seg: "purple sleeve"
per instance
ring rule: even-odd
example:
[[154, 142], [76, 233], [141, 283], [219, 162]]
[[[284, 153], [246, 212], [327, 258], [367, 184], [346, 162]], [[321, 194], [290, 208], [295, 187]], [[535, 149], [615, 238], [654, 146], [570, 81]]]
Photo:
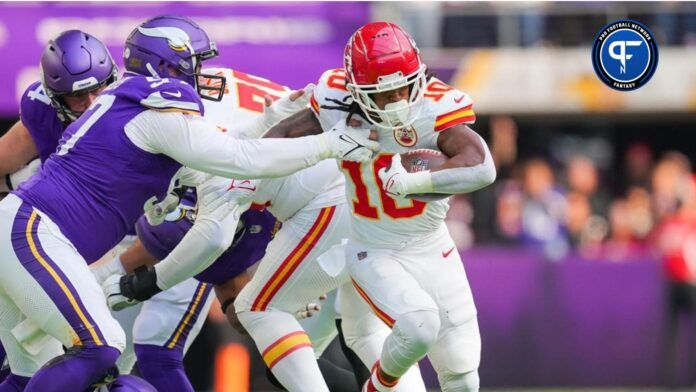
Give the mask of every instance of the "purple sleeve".
[[159, 79], [147, 78], [143, 76], [131, 76], [126, 81], [121, 84], [120, 88], [114, 89], [112, 93], [122, 98], [137, 102], [141, 105], [153, 110], [175, 110], [199, 112], [203, 115], [204, 109], [203, 104], [200, 97], [194, 88], [185, 82], [174, 79]]
[[[235, 277], [257, 262], [264, 256], [267, 245], [280, 227], [280, 223], [267, 211], [248, 210], [240, 218], [243, 227], [235, 236], [232, 246], [226, 251], [206, 269], [194, 277], [200, 281], [215, 284], [221, 284]], [[147, 251], [159, 260], [164, 259], [175, 247], [194, 224], [183, 214], [178, 220], [164, 222], [157, 226], [151, 226], [143, 215], [137, 222], [136, 229], [139, 239]]]
[[221, 284], [235, 277], [243, 272], [261, 259], [265, 254], [266, 247], [280, 227], [280, 224], [273, 215], [266, 211], [250, 210], [241, 215], [240, 220], [243, 224], [243, 229], [236, 235], [232, 246], [224, 253], [208, 268], [195, 277], [200, 281], [215, 284]]
[[147, 221], [146, 216], [141, 216], [137, 222], [135, 228], [139, 239], [146, 250], [153, 256], [159, 260], [164, 259], [174, 248], [181, 240], [193, 224], [185, 215], [179, 219], [174, 221], [166, 221], [157, 226], [151, 226]]
[[41, 161], [45, 162], [48, 157], [55, 151], [62, 136], [64, 128], [57, 116], [55, 109], [51, 106], [50, 101], [43, 88], [40, 82], [35, 82], [27, 88], [22, 97], [20, 103], [20, 119], [29, 131], [30, 134], [39, 154]]

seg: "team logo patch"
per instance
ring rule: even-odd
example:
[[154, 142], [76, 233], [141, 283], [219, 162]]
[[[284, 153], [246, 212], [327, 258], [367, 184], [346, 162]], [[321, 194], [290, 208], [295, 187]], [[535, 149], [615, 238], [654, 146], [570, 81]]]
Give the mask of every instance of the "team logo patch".
[[414, 146], [417, 142], [418, 137], [415, 129], [411, 126], [405, 128], [397, 128], [393, 130], [394, 137], [398, 144], [405, 147], [410, 147]]
[[641, 87], [649, 81], [655, 72], [658, 61], [658, 49], [652, 33], [641, 23], [631, 20], [618, 20], [607, 25], [600, 31], [595, 39], [592, 51], [592, 59], [594, 70], [602, 81], [611, 88], [622, 91], [630, 91]]
[[366, 251], [362, 251], [357, 254], [358, 260], [362, 260], [366, 258], [367, 258], [367, 253]]

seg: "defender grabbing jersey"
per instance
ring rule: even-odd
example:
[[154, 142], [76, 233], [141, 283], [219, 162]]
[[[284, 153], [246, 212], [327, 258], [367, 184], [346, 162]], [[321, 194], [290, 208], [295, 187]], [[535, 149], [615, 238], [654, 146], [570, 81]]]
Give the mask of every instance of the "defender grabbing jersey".
[[[135, 73], [115, 83], [97, 99], [83, 115], [66, 129], [57, 152], [49, 157], [39, 175], [0, 202], [0, 261], [5, 272], [0, 278], [0, 313], [15, 320], [21, 313], [43, 331], [56, 338], [70, 350], [69, 354], [44, 367], [33, 376], [26, 389], [47, 391], [84, 390], [113, 366], [124, 345], [124, 332], [109, 313], [103, 292], [87, 266], [119, 242], [141, 214], [144, 203], [154, 195], [163, 199], [174, 175], [182, 165], [218, 175], [241, 178], [266, 178], [287, 175], [327, 158], [365, 160], [377, 146], [356, 133], [350, 138], [346, 132], [294, 141], [240, 141], [225, 136], [213, 125], [202, 119], [203, 107], [197, 92], [201, 61], [215, 56], [218, 51], [202, 29], [185, 17], [165, 16], [146, 21], [133, 31], [126, 42], [126, 67]], [[11, 338], [12, 322], [0, 320], [0, 335], [4, 341]], [[266, 160], [253, 159], [259, 156], [268, 156]]]

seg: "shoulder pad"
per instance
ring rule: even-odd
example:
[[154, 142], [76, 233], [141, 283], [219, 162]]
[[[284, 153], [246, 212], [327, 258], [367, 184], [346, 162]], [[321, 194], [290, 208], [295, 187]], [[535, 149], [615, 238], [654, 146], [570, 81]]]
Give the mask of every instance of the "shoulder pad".
[[129, 77], [114, 87], [107, 90], [107, 92], [138, 103], [150, 109], [165, 111], [179, 111], [200, 113], [202, 115], [204, 111], [202, 101], [193, 87], [181, 80], [164, 78], [162, 79], [137, 75]]
[[20, 105], [20, 118], [25, 126], [30, 127], [33, 122], [46, 116], [56, 116], [55, 110], [51, 105], [50, 99], [46, 94], [42, 84], [39, 82], [34, 82], [27, 88], [21, 98]]
[[435, 123], [434, 130], [438, 132], [459, 124], [473, 124], [475, 121], [475, 114], [473, 110], [473, 101], [469, 95], [453, 87], [448, 85], [436, 78], [432, 78], [427, 85], [424, 97], [426, 104], [431, 105], [435, 114]]
[[324, 130], [327, 130], [348, 114], [352, 99], [346, 88], [346, 78], [344, 69], [333, 69], [323, 73], [318, 82], [310, 99], [310, 105], [312, 110], [319, 120]]

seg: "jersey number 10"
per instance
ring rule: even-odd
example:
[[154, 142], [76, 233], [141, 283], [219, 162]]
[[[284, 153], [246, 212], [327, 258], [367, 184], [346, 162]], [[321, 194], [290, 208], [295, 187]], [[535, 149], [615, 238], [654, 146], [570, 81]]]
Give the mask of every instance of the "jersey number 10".
[[[382, 168], [387, 167], [391, 162], [391, 158], [392, 154], [382, 154], [371, 163], [372, 169], [369, 175], [373, 176], [379, 190], [379, 194], [381, 207], [381, 211], [392, 219], [399, 219], [412, 218], [422, 214], [426, 207], [426, 203], [418, 200], [410, 200], [410, 205], [402, 206], [398, 206], [395, 200], [390, 197], [382, 188], [382, 183], [378, 175], [378, 171]], [[354, 184], [356, 199], [352, 200], [354, 213], [363, 217], [374, 219], [380, 219], [378, 207], [372, 204], [369, 195], [366, 184], [363, 180], [361, 169], [363, 164], [351, 161], [343, 161], [340, 166], [348, 172], [350, 178]]]

